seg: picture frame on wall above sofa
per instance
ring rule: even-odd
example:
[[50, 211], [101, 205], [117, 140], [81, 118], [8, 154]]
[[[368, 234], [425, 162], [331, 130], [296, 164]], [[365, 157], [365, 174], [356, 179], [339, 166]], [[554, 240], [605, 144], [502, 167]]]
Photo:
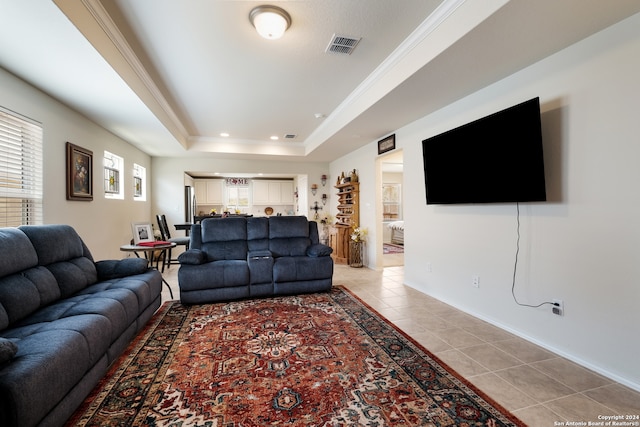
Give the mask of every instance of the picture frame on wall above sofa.
[[145, 242], [151, 242], [155, 241], [154, 235], [151, 223], [147, 222], [133, 222], [131, 225], [132, 229], [133, 241], [134, 245], [138, 245]]
[[77, 201], [93, 201], [93, 155], [92, 151], [83, 148], [69, 142], [66, 142], [66, 179], [67, 183], [66, 188], [66, 199]]

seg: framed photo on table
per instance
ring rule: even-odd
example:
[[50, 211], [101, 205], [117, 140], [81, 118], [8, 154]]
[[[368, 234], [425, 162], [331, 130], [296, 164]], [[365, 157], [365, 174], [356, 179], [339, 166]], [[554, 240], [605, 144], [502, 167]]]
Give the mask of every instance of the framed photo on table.
[[67, 200], [86, 201], [93, 201], [93, 152], [68, 142], [66, 144], [66, 175], [67, 187], [66, 196]]
[[143, 242], [151, 242], [155, 241], [152, 227], [150, 223], [146, 222], [135, 222], [131, 224], [134, 245], [138, 245]]

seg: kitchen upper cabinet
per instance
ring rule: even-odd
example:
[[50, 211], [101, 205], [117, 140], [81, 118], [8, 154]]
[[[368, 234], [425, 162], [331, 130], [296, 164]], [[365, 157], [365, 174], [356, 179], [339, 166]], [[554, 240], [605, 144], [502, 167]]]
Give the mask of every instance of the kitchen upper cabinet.
[[253, 183], [253, 204], [255, 205], [270, 204], [269, 197], [269, 182], [260, 180], [253, 180], [252, 185]]
[[253, 205], [293, 205], [293, 182], [289, 181], [253, 180]]
[[282, 204], [293, 205], [294, 201], [294, 197], [293, 192], [294, 194], [293, 181], [282, 181], [280, 187], [280, 196]]
[[218, 179], [216, 180], [194, 180], [195, 194], [197, 203], [201, 205], [224, 205], [224, 193], [223, 180]]

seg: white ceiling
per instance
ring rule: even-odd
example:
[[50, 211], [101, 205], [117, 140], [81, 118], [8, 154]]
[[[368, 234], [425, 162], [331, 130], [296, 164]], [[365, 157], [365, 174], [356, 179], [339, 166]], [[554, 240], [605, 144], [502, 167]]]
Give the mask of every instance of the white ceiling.
[[[330, 161], [442, 107], [640, 11], [640, 0], [488, 0], [307, 0], [269, 1], [289, 11], [293, 23], [282, 39], [271, 41], [260, 38], [248, 20], [250, 10], [263, 3], [250, 0], [0, 0], [0, 66], [53, 96], [153, 156], [214, 156]], [[351, 55], [328, 54], [325, 50], [334, 34], [363, 38]], [[269, 140], [275, 134], [280, 141]]]

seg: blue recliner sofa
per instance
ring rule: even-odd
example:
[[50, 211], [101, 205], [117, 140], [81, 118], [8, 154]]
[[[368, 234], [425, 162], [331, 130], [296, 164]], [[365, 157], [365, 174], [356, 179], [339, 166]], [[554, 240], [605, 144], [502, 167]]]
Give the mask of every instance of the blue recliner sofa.
[[59, 426], [64, 424], [145, 324], [161, 304], [161, 274], [156, 270], [149, 269], [145, 259], [131, 258], [96, 262], [80, 237], [72, 227], [64, 225], [43, 225], [0, 229], [0, 427]]
[[317, 223], [302, 216], [277, 216], [273, 217], [246, 217], [210, 218], [192, 226], [190, 237], [190, 249], [179, 256], [180, 267], [178, 273], [181, 302], [187, 304], [207, 303], [245, 298], [327, 291], [332, 288], [333, 266], [330, 247], [319, 243]]

